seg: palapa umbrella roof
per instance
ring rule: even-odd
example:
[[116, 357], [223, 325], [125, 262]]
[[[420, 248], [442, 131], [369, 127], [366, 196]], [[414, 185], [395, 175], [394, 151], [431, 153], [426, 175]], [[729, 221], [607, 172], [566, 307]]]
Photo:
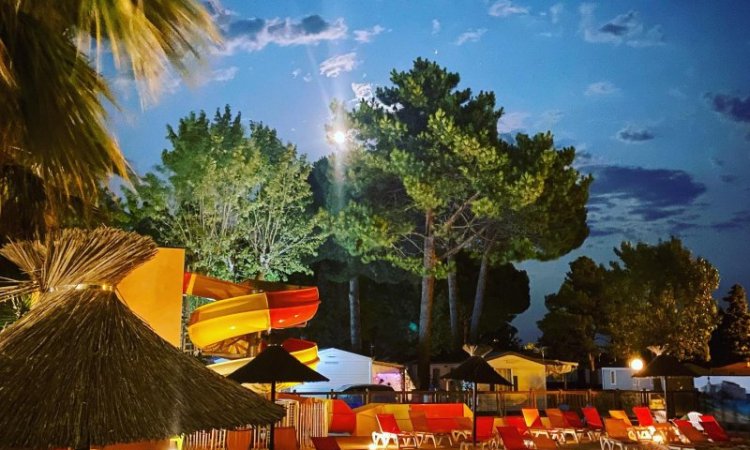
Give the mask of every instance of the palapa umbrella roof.
[[695, 377], [700, 376], [691, 369], [679, 362], [677, 358], [665, 354], [661, 354], [653, 359], [647, 366], [632, 376], [641, 378], [648, 377]]
[[471, 382], [512, 386], [512, 384], [498, 373], [481, 356], [476, 355], [470, 357], [458, 366], [454, 368], [447, 374], [441, 378], [448, 379], [461, 380]]
[[305, 365], [279, 345], [269, 345], [253, 359], [227, 376], [230, 379], [240, 383], [264, 383], [287, 382], [307, 382], [330, 381], [326, 377]]
[[198, 360], [181, 352], [158, 336], [121, 301], [112, 287], [134, 268], [152, 257], [156, 250], [153, 241], [133, 233], [104, 228], [91, 231], [67, 230], [45, 243], [16, 243], [5, 246], [0, 253], [17, 264], [30, 276], [31, 280], [0, 290], [0, 298], [37, 289], [41, 294], [30, 312], [0, 334], [0, 447], [32, 448], [65, 447], [77, 448], [166, 438], [172, 435], [206, 429], [272, 423], [284, 415], [283, 408], [205, 368]]

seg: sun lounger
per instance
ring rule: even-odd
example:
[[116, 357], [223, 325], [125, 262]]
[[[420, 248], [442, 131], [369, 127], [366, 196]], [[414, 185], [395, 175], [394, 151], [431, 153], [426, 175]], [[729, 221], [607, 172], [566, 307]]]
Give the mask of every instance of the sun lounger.
[[556, 408], [549, 408], [545, 411], [549, 420], [551, 428], [554, 429], [560, 438], [560, 443], [564, 445], [567, 441], [566, 436], [570, 436], [576, 444], [584, 434], [584, 429], [577, 429], [571, 426], [566, 420], [562, 411]]
[[380, 431], [372, 431], [372, 437], [373, 443], [376, 447], [381, 446], [386, 448], [391, 440], [398, 448], [407, 447], [417, 447], [418, 445], [416, 434], [412, 432], [402, 431], [398, 425], [393, 414], [376, 414], [376, 420]]
[[622, 420], [628, 428], [632, 430], [636, 433], [636, 437], [640, 440], [645, 441], [652, 441], [655, 431], [655, 427], [643, 426], [637, 426], [632, 423], [627, 413], [623, 410], [609, 410], [610, 416], [615, 419]]
[[471, 436], [473, 425], [472, 419], [467, 417], [457, 417], [455, 420], [455, 424], [451, 432], [452, 442], [458, 442], [464, 440]]
[[595, 407], [585, 407], [581, 409], [586, 420], [586, 424], [588, 428], [599, 431], [600, 433], [604, 431], [604, 425], [600, 415], [598, 411]]
[[547, 437], [541, 436], [537, 437], [527, 436], [523, 436], [515, 426], [503, 426], [497, 428], [498, 433], [503, 446], [507, 450], [525, 450], [531, 448], [542, 450], [553, 450], [557, 448], [557, 443], [553, 440]]
[[480, 416], [476, 418], [476, 438], [474, 439], [471, 435], [467, 436], [467, 439], [460, 444], [460, 449], [463, 450], [471, 448], [473, 440], [477, 443], [475, 448], [485, 449], [487, 446], [491, 449], [497, 449], [497, 440], [495, 435], [494, 422], [494, 417], [490, 416]]
[[563, 411], [563, 414], [567, 422], [572, 427], [578, 430], [584, 430], [585, 435], [592, 441], [598, 440], [601, 430], [592, 428], [585, 425], [578, 414], [574, 411], [569, 410], [567, 411]]
[[432, 441], [434, 447], [437, 447], [442, 441], [447, 440], [449, 446], [452, 446], [451, 434], [448, 432], [443, 432], [432, 429], [424, 411], [416, 410], [409, 410], [409, 414], [412, 425], [412, 427], [417, 438], [417, 443], [420, 447], [427, 441]]
[[643, 448], [634, 432], [623, 420], [614, 418], [604, 418], [604, 425], [606, 433], [600, 436], [600, 441], [602, 450], [606, 449], [611, 450], [618, 447], [620, 450], [639, 449]]
[[531, 434], [534, 436], [546, 436], [546, 437], [563, 441], [560, 437], [560, 433], [556, 430], [545, 427], [541, 419], [540, 413], [537, 408], [522, 408], [522, 414]]

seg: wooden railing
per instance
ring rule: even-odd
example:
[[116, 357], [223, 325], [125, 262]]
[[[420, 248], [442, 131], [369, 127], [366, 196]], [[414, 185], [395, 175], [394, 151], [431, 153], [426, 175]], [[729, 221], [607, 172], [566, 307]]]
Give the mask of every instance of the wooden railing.
[[[576, 410], [588, 405], [596, 406], [601, 412], [611, 409], [624, 409], [629, 411], [634, 406], [648, 405], [653, 397], [664, 397], [664, 391], [587, 390], [530, 390], [526, 391], [478, 391], [477, 411], [481, 414], [489, 414], [502, 416], [519, 412], [521, 408], [534, 407], [541, 409], [557, 407], [565, 405]], [[339, 398], [354, 406], [370, 403], [464, 403], [473, 408], [471, 391], [409, 391], [405, 392], [367, 391], [360, 393], [308, 392], [299, 395], [323, 398]], [[670, 409], [670, 416], [682, 415], [693, 410], [697, 410], [700, 405], [697, 391], [669, 391], [667, 395], [667, 404]]]

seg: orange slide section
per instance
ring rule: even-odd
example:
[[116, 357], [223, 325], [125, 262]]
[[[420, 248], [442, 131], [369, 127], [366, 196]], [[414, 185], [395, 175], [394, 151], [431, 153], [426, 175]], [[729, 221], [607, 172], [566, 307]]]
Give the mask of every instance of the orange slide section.
[[[231, 360], [209, 366], [222, 375], [230, 373], [249, 361], [248, 354], [250, 348], [257, 343], [257, 333], [277, 329], [303, 326], [316, 314], [320, 302], [317, 288], [288, 285], [261, 281], [250, 281], [240, 284], [187, 272], [183, 280], [183, 290], [185, 294], [210, 298], [217, 301], [200, 307], [193, 312], [188, 323], [188, 332], [192, 342], [206, 354], [227, 358]], [[281, 345], [302, 362], [315, 369], [318, 360], [317, 345], [313, 342], [297, 339], [288, 339]]]

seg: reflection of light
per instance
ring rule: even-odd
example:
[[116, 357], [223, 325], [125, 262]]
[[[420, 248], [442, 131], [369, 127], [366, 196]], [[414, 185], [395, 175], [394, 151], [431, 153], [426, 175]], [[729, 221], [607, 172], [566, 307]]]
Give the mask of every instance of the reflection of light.
[[340, 130], [334, 132], [333, 137], [334, 142], [338, 144], [344, 144], [346, 141], [347, 137], [345, 132]]
[[661, 443], [663, 440], [663, 438], [661, 434], [654, 434], [653, 437], [653, 442], [659, 444], [657, 443]]
[[279, 318], [278, 323], [280, 323], [280, 324], [285, 322], [285, 319], [280, 319]]
[[629, 363], [629, 367], [633, 370], [637, 372], [644, 368], [644, 361], [639, 358], [633, 358]]
[[375, 444], [372, 443], [368, 445], [368, 450], [375, 450], [377, 448]]

